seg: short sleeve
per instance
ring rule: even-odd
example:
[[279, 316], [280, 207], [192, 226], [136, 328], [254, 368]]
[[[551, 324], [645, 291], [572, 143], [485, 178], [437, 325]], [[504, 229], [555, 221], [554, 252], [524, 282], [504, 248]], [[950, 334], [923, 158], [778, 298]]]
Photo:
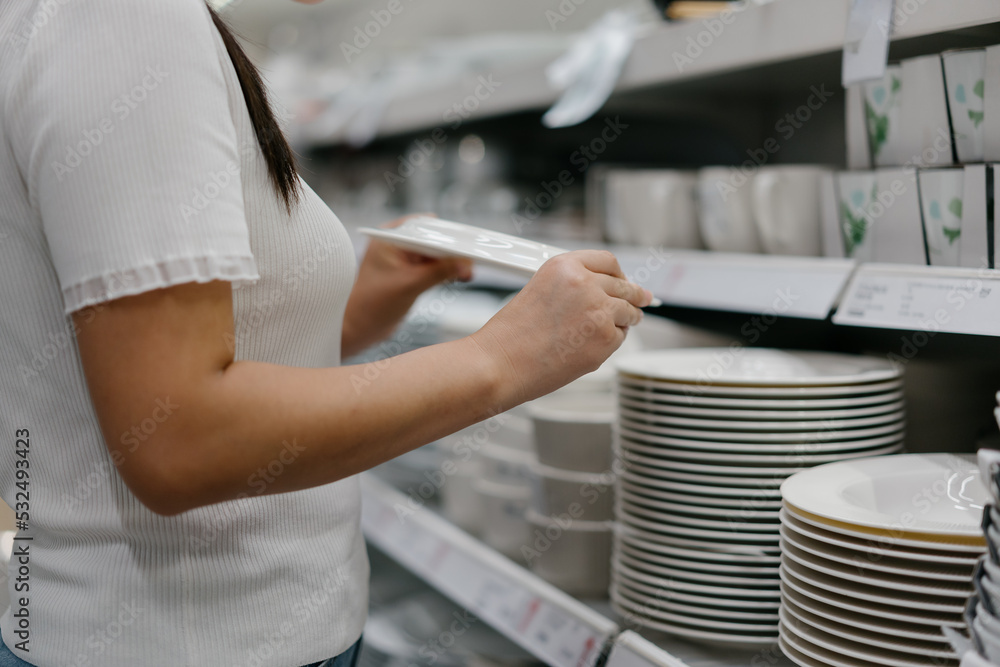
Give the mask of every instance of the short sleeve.
[[231, 281], [235, 287], [260, 279], [249, 242], [240, 171], [240, 152], [223, 71], [224, 48], [203, 0], [76, 0], [53, 3], [45, 25], [36, 31], [24, 54], [23, 66], [12, 85], [8, 117], [13, 119], [11, 139], [33, 205], [41, 220], [68, 313], [91, 304], [185, 282]]

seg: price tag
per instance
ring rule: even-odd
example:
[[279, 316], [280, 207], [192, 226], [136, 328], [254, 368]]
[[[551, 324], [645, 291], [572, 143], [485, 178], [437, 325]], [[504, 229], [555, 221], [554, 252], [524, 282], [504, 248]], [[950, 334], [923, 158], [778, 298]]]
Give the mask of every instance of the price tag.
[[862, 266], [849, 285], [841, 306], [832, 320], [837, 324], [894, 329], [1000, 336], [1000, 270], [956, 270], [930, 268], [911, 273], [872, 266]]
[[662, 256], [620, 252], [618, 256], [626, 275], [650, 290], [665, 303], [670, 305], [774, 316], [786, 316], [813, 319], [824, 319], [829, 316], [855, 265], [851, 260], [816, 259], [807, 260], [779, 257], [759, 257], [718, 253], [677, 252]]
[[842, 81], [845, 88], [855, 83], [882, 78], [886, 69], [890, 36], [892, 28], [893, 0], [853, 0], [847, 22], [843, 60]]

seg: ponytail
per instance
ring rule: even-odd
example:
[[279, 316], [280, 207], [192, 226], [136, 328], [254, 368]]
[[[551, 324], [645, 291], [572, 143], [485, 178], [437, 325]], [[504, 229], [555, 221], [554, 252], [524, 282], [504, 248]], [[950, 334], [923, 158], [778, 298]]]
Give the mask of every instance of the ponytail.
[[257, 140], [267, 164], [270, 179], [288, 211], [299, 196], [300, 189], [294, 155], [276, 120], [268, 99], [267, 92], [257, 69], [247, 56], [232, 32], [214, 9], [209, 5], [209, 10], [216, 28], [221, 36], [238, 77]]

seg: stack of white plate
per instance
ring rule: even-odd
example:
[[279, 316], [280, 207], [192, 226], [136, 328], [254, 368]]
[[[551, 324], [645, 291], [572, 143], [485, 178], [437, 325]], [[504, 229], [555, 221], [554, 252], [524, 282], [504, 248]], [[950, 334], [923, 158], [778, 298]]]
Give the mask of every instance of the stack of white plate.
[[782, 486], [780, 647], [791, 660], [806, 667], [881, 665], [908, 667], [959, 665], [958, 657], [947, 640], [943, 627], [961, 631], [967, 626], [963, 614], [970, 594], [975, 565], [986, 544], [979, 526], [987, 495], [978, 475], [974, 457], [949, 454], [914, 454], [840, 462], [818, 467], [792, 476]]
[[613, 555], [611, 596], [615, 610], [641, 626], [697, 640], [751, 646], [772, 645], [778, 636], [780, 483], [791, 474], [814, 465], [842, 459], [898, 452], [903, 446], [904, 420], [901, 373], [883, 360], [845, 355], [737, 348], [658, 351], [633, 355], [618, 363], [619, 416], [616, 443], [621, 468], [616, 509], [618, 526]]
[[[993, 665], [1000, 662], [1000, 511], [996, 508], [1000, 502], [1000, 451], [992, 448], [983, 448], [978, 451], [980, 478], [992, 498], [983, 513], [982, 530], [988, 546], [988, 552], [982, 556], [974, 576], [975, 592], [966, 608], [966, 620], [969, 625], [969, 640], [951, 635], [953, 645], [963, 657], [963, 667], [967, 664], [976, 664], [976, 658]], [[1000, 407], [995, 413], [1000, 424]]]

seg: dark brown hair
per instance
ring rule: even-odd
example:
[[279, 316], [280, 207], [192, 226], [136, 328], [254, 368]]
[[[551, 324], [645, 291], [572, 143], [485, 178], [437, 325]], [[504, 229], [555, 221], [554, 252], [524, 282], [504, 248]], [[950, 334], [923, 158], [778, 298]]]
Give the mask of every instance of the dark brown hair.
[[294, 155], [276, 120], [268, 98], [267, 92], [258, 70], [250, 60], [232, 32], [214, 9], [209, 5], [209, 10], [216, 28], [221, 36], [238, 77], [257, 140], [267, 164], [270, 179], [290, 212], [293, 201], [297, 201], [300, 189]]

